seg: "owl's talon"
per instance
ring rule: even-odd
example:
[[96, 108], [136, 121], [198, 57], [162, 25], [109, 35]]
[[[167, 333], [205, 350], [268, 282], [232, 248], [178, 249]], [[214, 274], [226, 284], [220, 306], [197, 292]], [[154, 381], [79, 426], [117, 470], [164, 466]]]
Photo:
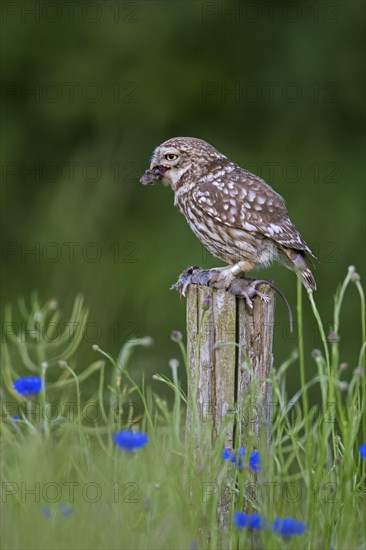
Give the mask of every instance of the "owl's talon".
[[230, 268], [226, 268], [222, 269], [214, 269], [208, 270], [208, 285], [214, 288], [219, 289], [223, 289], [228, 290], [235, 279], [235, 277], [232, 272]]
[[176, 283], [170, 288], [178, 291], [181, 297], [185, 297], [189, 285], [193, 284], [210, 286], [214, 288], [224, 288], [229, 292], [235, 295], [242, 296], [244, 299], [248, 308], [253, 309], [253, 303], [252, 298], [257, 296], [267, 304], [271, 299], [265, 294], [257, 290], [256, 286], [260, 284], [267, 284], [277, 292], [285, 303], [288, 312], [290, 329], [291, 333], [293, 332], [293, 320], [291, 308], [285, 296], [281, 290], [274, 285], [271, 281], [263, 279], [247, 279], [243, 277], [236, 277], [229, 284], [225, 277], [220, 277], [224, 273], [218, 269], [201, 269], [196, 266], [190, 266], [181, 273]]

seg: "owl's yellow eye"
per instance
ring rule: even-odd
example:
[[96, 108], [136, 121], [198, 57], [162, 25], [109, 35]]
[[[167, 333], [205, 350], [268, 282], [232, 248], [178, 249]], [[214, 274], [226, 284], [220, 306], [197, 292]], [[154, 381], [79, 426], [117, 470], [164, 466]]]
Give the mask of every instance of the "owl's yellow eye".
[[165, 157], [166, 160], [171, 161], [175, 160], [178, 156], [179, 155], [173, 154], [166, 154]]

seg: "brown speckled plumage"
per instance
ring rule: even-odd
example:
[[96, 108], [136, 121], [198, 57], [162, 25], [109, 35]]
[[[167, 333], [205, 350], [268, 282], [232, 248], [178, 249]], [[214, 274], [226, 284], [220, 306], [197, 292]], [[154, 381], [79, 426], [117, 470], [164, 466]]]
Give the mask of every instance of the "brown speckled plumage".
[[277, 193], [262, 179], [237, 165], [205, 141], [196, 138], [184, 137], [177, 137], [168, 140], [156, 148], [153, 154], [150, 168], [140, 181], [145, 184], [154, 183], [160, 178], [165, 185], [170, 185], [175, 194], [174, 203], [186, 219], [195, 234], [211, 253], [231, 265], [244, 260], [248, 270], [256, 266], [266, 266], [278, 259], [298, 274], [307, 290], [313, 291], [316, 287], [315, 280], [305, 261], [307, 255], [315, 257], [289, 218], [283, 198]]

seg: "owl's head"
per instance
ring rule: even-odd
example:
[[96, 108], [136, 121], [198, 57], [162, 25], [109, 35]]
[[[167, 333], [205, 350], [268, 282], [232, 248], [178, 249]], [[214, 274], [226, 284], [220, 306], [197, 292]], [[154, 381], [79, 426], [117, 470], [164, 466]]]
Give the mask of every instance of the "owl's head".
[[167, 140], [156, 148], [153, 153], [150, 165], [150, 169], [146, 171], [140, 180], [141, 183], [145, 185], [153, 184], [159, 181], [166, 185], [170, 185], [174, 191], [183, 183], [189, 179], [183, 175], [188, 174], [193, 178], [198, 178], [208, 168], [208, 164], [214, 160], [225, 157], [212, 146], [203, 140], [197, 138], [187, 137], [178, 137]]

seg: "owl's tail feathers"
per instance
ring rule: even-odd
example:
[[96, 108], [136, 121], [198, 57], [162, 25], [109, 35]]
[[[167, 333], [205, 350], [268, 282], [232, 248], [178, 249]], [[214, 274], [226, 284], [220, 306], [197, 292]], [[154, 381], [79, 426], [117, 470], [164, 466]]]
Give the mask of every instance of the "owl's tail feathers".
[[305, 288], [309, 292], [316, 291], [316, 282], [314, 277], [311, 271], [307, 265], [306, 260], [305, 252], [301, 250], [288, 249], [284, 249], [285, 254], [290, 261], [291, 267], [295, 272], [300, 279]]
[[311, 271], [307, 266], [304, 270], [299, 273], [297, 273], [304, 286], [308, 292], [311, 292], [316, 290], [316, 282], [314, 277]]

